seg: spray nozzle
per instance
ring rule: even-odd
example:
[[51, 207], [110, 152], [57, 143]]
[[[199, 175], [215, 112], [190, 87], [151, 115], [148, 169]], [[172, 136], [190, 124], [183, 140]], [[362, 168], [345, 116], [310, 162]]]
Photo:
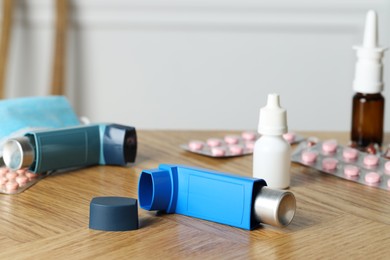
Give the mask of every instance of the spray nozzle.
[[379, 46], [378, 41], [378, 20], [376, 12], [373, 10], [369, 10], [366, 16], [363, 44], [362, 46], [355, 46], [354, 48], [357, 52], [358, 59], [356, 65], [355, 74], [355, 78], [353, 83], [353, 87], [356, 92], [371, 94], [375, 93], [379, 93], [383, 90], [382, 73], [382, 61], [383, 53], [386, 49]]
[[378, 51], [382, 56], [382, 52], [386, 50], [388, 48], [383, 48], [379, 46], [378, 41], [378, 20], [377, 13], [373, 10], [369, 10], [367, 13], [365, 22], [365, 26], [363, 42], [362, 46], [354, 46], [354, 50], [355, 49], [359, 51], [364, 50], [368, 53], [371, 52], [371, 55], [378, 55]]
[[369, 10], [366, 16], [366, 18], [365, 27], [363, 45], [364, 48], [376, 48], [378, 43], [378, 26], [377, 15], [374, 10]]

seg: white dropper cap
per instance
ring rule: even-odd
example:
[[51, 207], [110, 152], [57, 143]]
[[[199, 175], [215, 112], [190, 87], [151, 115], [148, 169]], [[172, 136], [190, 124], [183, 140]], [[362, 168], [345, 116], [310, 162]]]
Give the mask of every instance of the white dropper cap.
[[367, 14], [366, 19], [363, 46], [354, 46], [354, 48], [357, 52], [357, 58], [358, 58], [355, 69], [355, 78], [353, 84], [353, 89], [357, 92], [371, 94], [375, 93], [379, 93], [383, 90], [382, 73], [382, 60], [383, 54], [386, 48], [381, 48], [378, 44], [378, 21], [376, 11], [370, 10]]
[[263, 135], [281, 135], [287, 132], [287, 119], [286, 110], [280, 107], [279, 96], [278, 94], [269, 94], [268, 97], [266, 106], [260, 109], [260, 116], [259, 121], [258, 132]]

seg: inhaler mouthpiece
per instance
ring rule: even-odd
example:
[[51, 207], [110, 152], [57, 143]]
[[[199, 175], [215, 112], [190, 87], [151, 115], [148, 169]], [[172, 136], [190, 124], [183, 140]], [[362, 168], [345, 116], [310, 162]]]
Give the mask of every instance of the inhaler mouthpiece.
[[280, 107], [280, 99], [278, 94], [269, 94], [268, 97], [266, 106], [260, 109], [260, 114], [258, 130], [259, 134], [270, 135], [281, 135], [287, 132], [287, 119], [286, 110]]

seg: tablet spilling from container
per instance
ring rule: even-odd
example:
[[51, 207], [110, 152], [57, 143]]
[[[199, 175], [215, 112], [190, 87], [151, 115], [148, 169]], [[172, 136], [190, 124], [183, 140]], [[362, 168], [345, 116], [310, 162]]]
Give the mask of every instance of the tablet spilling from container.
[[0, 193], [9, 194], [16, 194], [21, 192], [25, 190], [33, 185], [41, 179], [47, 175], [45, 174], [36, 174], [30, 171], [26, 168], [21, 169], [14, 171], [4, 166], [0, 168]]

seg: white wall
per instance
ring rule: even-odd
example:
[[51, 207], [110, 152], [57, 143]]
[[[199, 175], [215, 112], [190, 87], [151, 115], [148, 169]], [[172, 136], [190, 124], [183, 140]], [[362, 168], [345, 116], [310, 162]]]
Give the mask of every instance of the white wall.
[[[390, 46], [390, 0], [373, 1], [321, 0], [312, 1], [282, 0], [253, 1], [249, 0], [189, 0], [151, 1], [133, 0], [84, 0], [71, 2], [72, 11], [69, 47], [67, 94], [79, 114], [90, 117], [92, 121], [130, 124], [143, 129], [253, 129], [257, 128], [259, 108], [265, 104], [267, 94], [273, 92], [280, 93], [282, 105], [288, 110], [289, 128], [296, 130], [349, 130], [351, 109], [352, 85], [356, 56], [351, 47], [362, 42], [362, 38], [366, 11], [372, 8], [379, 12], [380, 41], [383, 46]], [[53, 0], [18, 0], [7, 86], [7, 97], [16, 97], [35, 94], [44, 95], [49, 92], [53, 47]], [[385, 96], [390, 103], [390, 53], [386, 53], [385, 65]], [[390, 132], [390, 119], [386, 119], [386, 130]], [[386, 108], [386, 115], [390, 115], [390, 104]]]

